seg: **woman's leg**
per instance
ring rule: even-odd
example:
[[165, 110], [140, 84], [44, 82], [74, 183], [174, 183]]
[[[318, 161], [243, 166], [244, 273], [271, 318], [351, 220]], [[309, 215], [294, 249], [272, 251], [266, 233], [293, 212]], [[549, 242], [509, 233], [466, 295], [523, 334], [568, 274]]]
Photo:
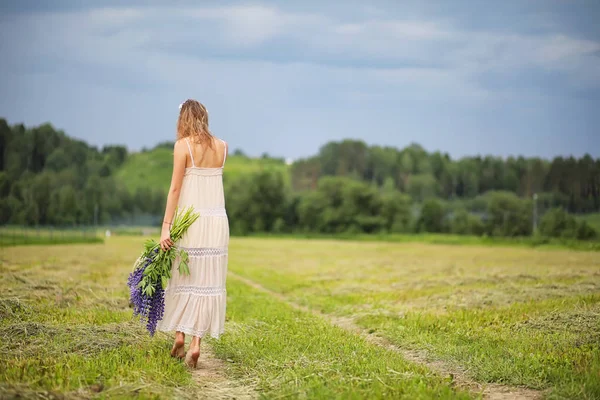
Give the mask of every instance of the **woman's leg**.
[[184, 346], [185, 342], [185, 335], [183, 332], [177, 331], [175, 334], [175, 339], [173, 347], [171, 351], [171, 356], [180, 358], [184, 358], [185, 354]]
[[200, 353], [200, 348], [201, 338], [196, 336], [194, 336], [191, 341], [189, 349], [186, 357], [186, 361], [189, 366], [195, 368], [197, 367], [197, 361], [199, 357]]

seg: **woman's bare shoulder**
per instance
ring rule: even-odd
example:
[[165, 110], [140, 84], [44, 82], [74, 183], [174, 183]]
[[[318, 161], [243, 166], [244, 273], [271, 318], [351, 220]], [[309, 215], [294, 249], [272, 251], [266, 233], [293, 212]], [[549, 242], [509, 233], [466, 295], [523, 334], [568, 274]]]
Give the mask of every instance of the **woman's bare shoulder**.
[[185, 138], [181, 138], [181, 139], [176, 140], [174, 144], [174, 152], [188, 151], [187, 150], [187, 144]]

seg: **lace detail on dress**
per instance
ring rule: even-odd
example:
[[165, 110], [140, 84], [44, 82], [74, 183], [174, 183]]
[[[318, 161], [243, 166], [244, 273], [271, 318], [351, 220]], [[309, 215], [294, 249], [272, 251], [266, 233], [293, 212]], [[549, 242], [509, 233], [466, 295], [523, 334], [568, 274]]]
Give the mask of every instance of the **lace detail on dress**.
[[[157, 326], [157, 330], [165, 332], [176, 331], [182, 332], [188, 335], [194, 336], [202, 338], [208, 333], [209, 333], [209, 329], [199, 330], [189, 327], [182, 325], [170, 325], [168, 326]], [[217, 333], [211, 333], [211, 337], [218, 339], [224, 332], [224, 328]]]
[[180, 247], [180, 249], [186, 251], [189, 257], [200, 257], [219, 256], [223, 256], [228, 254], [228, 248], [192, 248]]
[[166, 291], [176, 294], [190, 294], [202, 296], [217, 296], [221, 295], [226, 294], [226, 287], [209, 287], [187, 286], [181, 285], [173, 288], [170, 288]]

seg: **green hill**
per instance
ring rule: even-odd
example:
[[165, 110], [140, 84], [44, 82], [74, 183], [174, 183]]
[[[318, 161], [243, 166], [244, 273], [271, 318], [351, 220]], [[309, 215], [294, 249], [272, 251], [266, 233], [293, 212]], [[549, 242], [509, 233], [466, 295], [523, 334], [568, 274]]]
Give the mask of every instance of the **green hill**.
[[[173, 153], [172, 148], [161, 147], [157, 147], [151, 150], [130, 154], [127, 160], [116, 172], [116, 177], [132, 191], [142, 187], [161, 187], [168, 190], [172, 173]], [[237, 177], [241, 175], [258, 171], [264, 169], [273, 169], [283, 171], [287, 181], [289, 178], [289, 168], [283, 160], [270, 158], [252, 158], [244, 156], [230, 154], [227, 159], [225, 169], [225, 173], [226, 177]]]

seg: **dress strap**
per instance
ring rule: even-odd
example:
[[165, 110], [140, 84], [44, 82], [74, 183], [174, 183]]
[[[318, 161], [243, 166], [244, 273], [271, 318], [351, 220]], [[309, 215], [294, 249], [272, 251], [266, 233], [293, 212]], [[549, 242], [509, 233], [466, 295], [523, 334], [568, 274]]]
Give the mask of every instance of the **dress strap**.
[[189, 151], [192, 163], [192, 166], [195, 167], [194, 159], [193, 156], [191, 147], [189, 141], [189, 140], [186, 136], [185, 140], [187, 144]]
[[227, 156], [227, 142], [223, 141], [225, 140], [219, 139], [223, 142], [224, 146], [224, 158], [222, 168], [224, 167]]

